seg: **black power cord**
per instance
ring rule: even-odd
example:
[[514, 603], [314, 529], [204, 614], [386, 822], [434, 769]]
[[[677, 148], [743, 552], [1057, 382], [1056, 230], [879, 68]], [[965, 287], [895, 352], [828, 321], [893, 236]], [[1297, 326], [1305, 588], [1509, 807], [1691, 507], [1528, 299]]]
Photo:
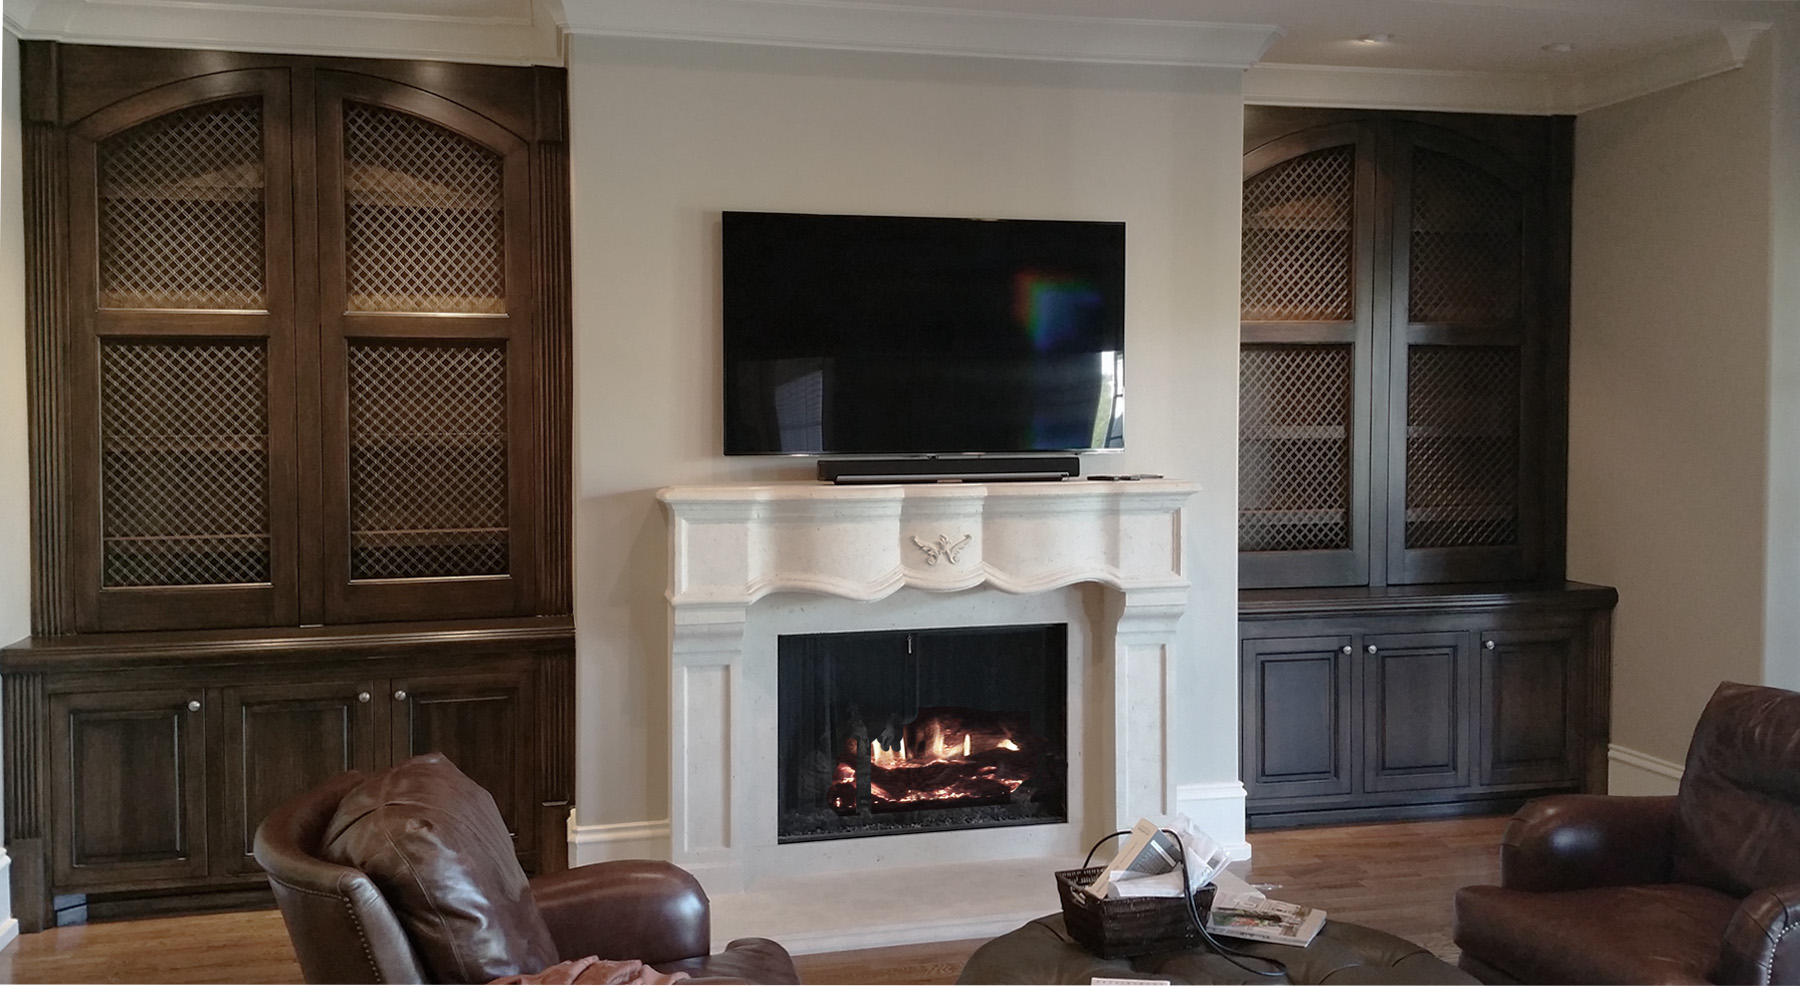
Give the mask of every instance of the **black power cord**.
[[[1223, 944], [1209, 931], [1195, 901], [1196, 894], [1187, 891], [1190, 881], [1184, 845], [1179, 834], [1167, 828], [1160, 830], [1169, 835], [1176, 842], [1178, 859], [1182, 877], [1182, 896], [1194, 928], [1211, 949], [1233, 965], [1253, 975], [1272, 978], [1285, 976], [1287, 970], [1284, 962], [1245, 952]], [[1130, 830], [1118, 830], [1103, 837], [1089, 850], [1082, 869], [1089, 869], [1095, 852], [1108, 840], [1130, 834]], [[1277, 967], [1272, 970], [1257, 969], [1242, 962], [1239, 958], [1268, 963]]]

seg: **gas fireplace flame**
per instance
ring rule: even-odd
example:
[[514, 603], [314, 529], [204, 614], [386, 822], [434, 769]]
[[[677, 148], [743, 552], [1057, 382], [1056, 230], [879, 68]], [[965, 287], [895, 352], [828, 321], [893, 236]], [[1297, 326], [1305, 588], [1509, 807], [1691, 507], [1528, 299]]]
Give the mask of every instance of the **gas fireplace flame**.
[[839, 812], [904, 807], [995, 804], [1009, 802], [1038, 768], [1037, 755], [1032, 753], [1034, 736], [1018, 728], [1017, 715], [947, 707], [921, 710], [915, 720], [902, 726], [892, 725], [867, 741], [866, 761], [856, 738], [850, 739], [835, 766], [830, 801]]

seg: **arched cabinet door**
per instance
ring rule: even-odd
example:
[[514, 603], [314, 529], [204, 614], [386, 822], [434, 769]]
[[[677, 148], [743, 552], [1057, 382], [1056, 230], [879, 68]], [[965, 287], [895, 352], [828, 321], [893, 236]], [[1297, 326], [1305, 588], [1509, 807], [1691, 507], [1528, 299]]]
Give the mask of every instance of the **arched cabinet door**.
[[1543, 568], [1545, 531], [1546, 337], [1546, 273], [1552, 258], [1546, 180], [1489, 145], [1426, 125], [1397, 126], [1392, 146], [1394, 201], [1391, 336], [1388, 365], [1388, 581], [1393, 584], [1531, 579]]
[[1361, 585], [1369, 581], [1371, 364], [1375, 339], [1377, 236], [1374, 130], [1348, 123], [1313, 127], [1246, 150], [1243, 188], [1239, 450], [1239, 578], [1244, 586]]
[[296, 621], [295, 432], [294, 170], [289, 150], [289, 75], [279, 69], [224, 71], [168, 84], [111, 103], [66, 128], [68, 244], [67, 248], [68, 520], [75, 625], [87, 631], [258, 626]]
[[1240, 586], [1247, 589], [1500, 582], [1561, 577], [1566, 392], [1568, 127], [1565, 121], [1254, 107], [1248, 110], [1243, 196], [1239, 492]]
[[537, 304], [531, 275], [530, 158], [527, 139], [456, 102], [404, 84], [341, 72], [317, 74], [317, 195], [321, 483], [319, 556], [325, 622], [510, 615], [532, 604], [536, 530], [528, 502], [537, 468], [532, 432]]

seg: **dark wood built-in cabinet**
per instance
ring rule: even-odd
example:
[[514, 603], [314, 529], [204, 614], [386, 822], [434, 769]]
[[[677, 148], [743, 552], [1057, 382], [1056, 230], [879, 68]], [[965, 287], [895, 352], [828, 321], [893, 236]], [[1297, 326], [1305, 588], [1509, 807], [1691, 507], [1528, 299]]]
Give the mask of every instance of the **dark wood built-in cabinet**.
[[1610, 614], [1617, 595], [1608, 588], [1571, 583], [1553, 587], [1443, 586], [1389, 593], [1358, 588], [1308, 594], [1296, 589], [1244, 593], [1240, 605], [1243, 774], [1252, 826], [1412, 817], [1511, 809], [1523, 797], [1555, 790], [1582, 790], [1605, 778]]
[[54, 921], [53, 900], [90, 912], [224, 900], [263, 883], [249, 852], [255, 827], [274, 804], [346, 769], [370, 769], [439, 749], [495, 795], [528, 867], [561, 868], [572, 783], [573, 640], [569, 580], [569, 285], [565, 78], [560, 69], [27, 43], [23, 46], [33, 484], [33, 637], [4, 651], [6, 826], [18, 916], [28, 929]]
[[1248, 107], [1244, 162], [1239, 491], [1242, 764], [1252, 826], [1490, 810], [1542, 791], [1604, 788], [1612, 590], [1564, 582], [1569, 221], [1572, 132], [1570, 119]]

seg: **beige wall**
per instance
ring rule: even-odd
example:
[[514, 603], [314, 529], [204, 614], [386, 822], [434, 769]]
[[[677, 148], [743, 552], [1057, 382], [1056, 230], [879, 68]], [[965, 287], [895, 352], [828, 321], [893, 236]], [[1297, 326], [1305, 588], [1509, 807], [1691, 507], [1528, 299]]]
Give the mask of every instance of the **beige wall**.
[[1241, 74], [1234, 71], [1143, 69], [574, 38], [571, 51], [576, 359], [576, 613], [579, 654], [579, 822], [622, 826], [667, 817], [665, 523], [653, 491], [666, 484], [808, 477], [812, 460], [726, 459], [721, 451], [717, 214], [727, 209], [1124, 220], [1128, 229], [1127, 453], [1088, 464], [1088, 471], [1160, 473], [1198, 481], [1206, 488], [1190, 503], [1189, 556], [1194, 587], [1179, 654], [1176, 782], [1236, 783], [1235, 530], [1237, 292]]
[[1769, 434], [1769, 517], [1766, 598], [1775, 602], [1765, 607], [1764, 683], [1800, 690], [1800, 16], [1793, 16], [1771, 33], [1775, 104], [1772, 129], [1771, 206], [1772, 293]]
[[[7, 545], [11, 561], [0, 566], [0, 644], [29, 635], [29, 507], [26, 393], [21, 129], [18, 40], [10, 31], [0, 33], [0, 463], [11, 464], [0, 472], [0, 545]], [[0, 946], [18, 929], [10, 910], [9, 859], [0, 850]]]
[[0, 168], [0, 462], [14, 464], [0, 472], [0, 542], [19, 563], [0, 566], [0, 644], [29, 635], [29, 559], [25, 547], [29, 542], [29, 508], [25, 354], [25, 338], [21, 128], [18, 39], [7, 31], [0, 38]]
[[1665, 761], [1680, 762], [1700, 707], [1721, 679], [1763, 680], [1763, 620], [1770, 337], [1770, 58], [1765, 42], [1743, 69], [1584, 114], [1578, 120], [1575, 159], [1568, 571], [1572, 578], [1615, 585], [1620, 593], [1614, 636], [1613, 743]]

